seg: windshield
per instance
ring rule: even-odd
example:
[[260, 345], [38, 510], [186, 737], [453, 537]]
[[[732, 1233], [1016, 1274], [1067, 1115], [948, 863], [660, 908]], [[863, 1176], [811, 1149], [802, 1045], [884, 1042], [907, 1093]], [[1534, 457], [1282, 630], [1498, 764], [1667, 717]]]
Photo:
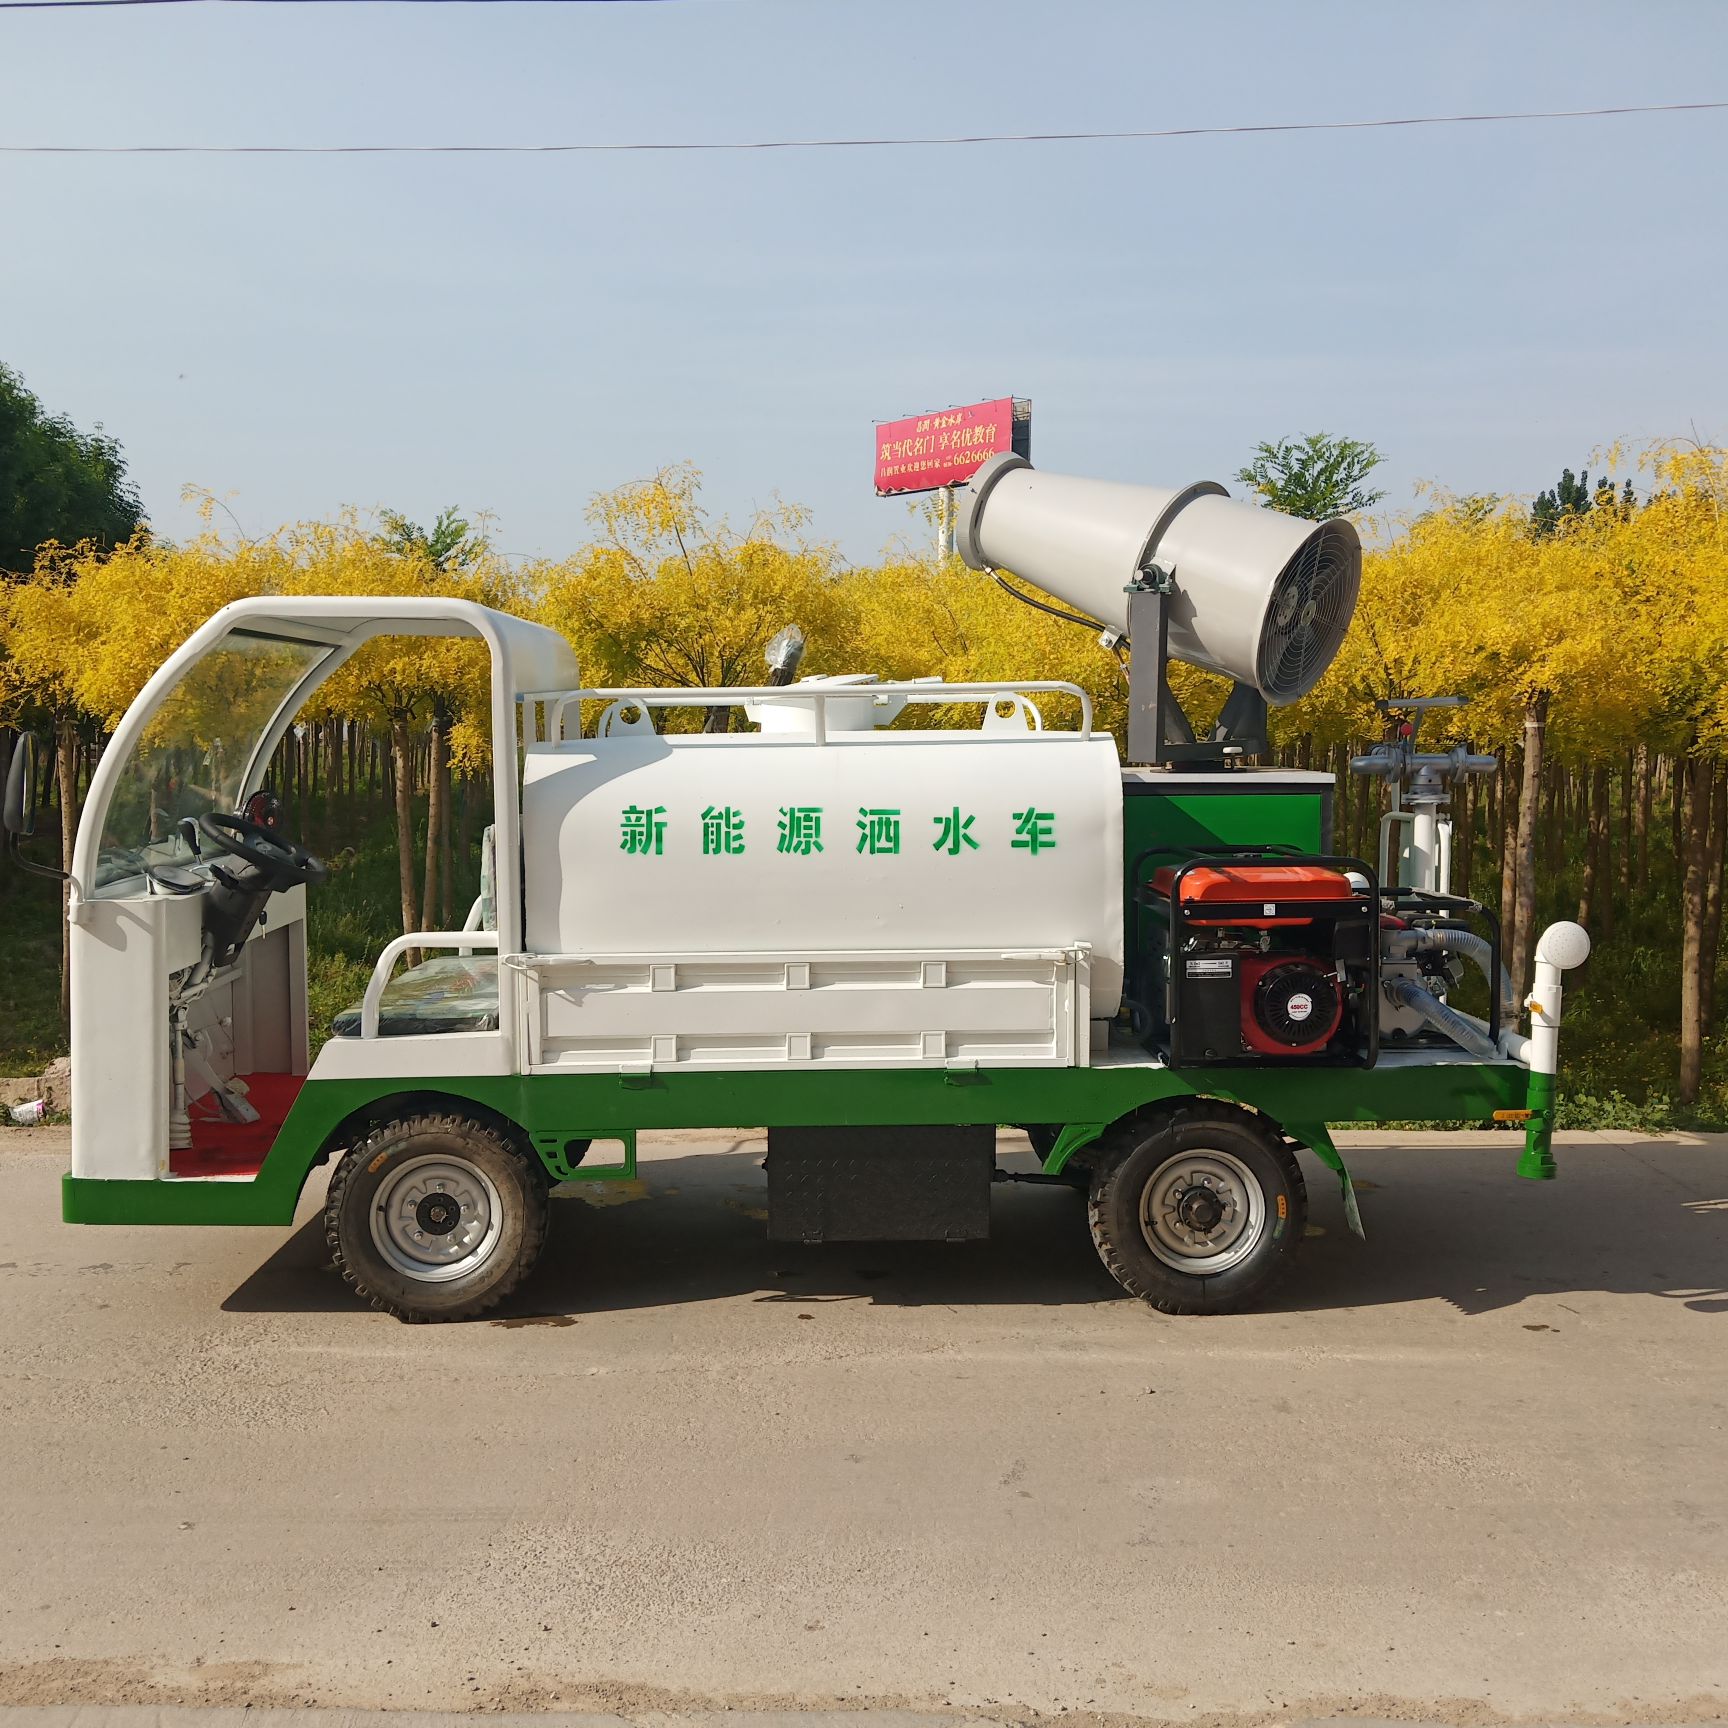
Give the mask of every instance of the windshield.
[[95, 887], [138, 876], [144, 863], [169, 863], [193, 856], [179, 823], [210, 811], [236, 811], [242, 799], [244, 775], [266, 727], [304, 676], [332, 651], [326, 646], [236, 631], [194, 663], [166, 698], [123, 767], [105, 814]]

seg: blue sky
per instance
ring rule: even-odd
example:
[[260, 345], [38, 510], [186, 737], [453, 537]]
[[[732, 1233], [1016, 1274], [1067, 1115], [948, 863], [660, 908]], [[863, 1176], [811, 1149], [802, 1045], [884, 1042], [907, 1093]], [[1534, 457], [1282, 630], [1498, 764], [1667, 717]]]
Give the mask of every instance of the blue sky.
[[[1461, 491], [1533, 491], [1610, 439], [1728, 435], [1728, 112], [1350, 134], [739, 155], [369, 158], [0, 158], [0, 353], [53, 408], [118, 435], [159, 530], [189, 532], [186, 482], [223, 494], [248, 532], [353, 505], [490, 510], [502, 550], [557, 555], [580, 542], [590, 493], [683, 459], [703, 469], [709, 505], [737, 518], [776, 492], [813, 508], [815, 529], [861, 561], [913, 525], [870, 491], [871, 421], [996, 394], [1034, 399], [1034, 461], [1052, 469], [1168, 484], [1231, 476], [1260, 438], [1321, 428], [1378, 442], [1392, 507], [1428, 480]], [[0, 143], [653, 140], [1171, 126], [1710, 99], [1728, 95], [1728, 7], [1706, 0], [1603, 4], [1159, 4], [1146, 0], [699, 0], [580, 6], [487, 0], [463, 5], [200, 5], [0, 13]]]

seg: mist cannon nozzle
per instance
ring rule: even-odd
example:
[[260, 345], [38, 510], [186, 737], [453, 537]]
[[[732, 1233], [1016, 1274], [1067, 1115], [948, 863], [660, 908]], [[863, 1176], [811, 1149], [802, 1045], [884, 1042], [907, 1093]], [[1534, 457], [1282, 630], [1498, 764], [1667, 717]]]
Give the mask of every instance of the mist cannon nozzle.
[[1108, 629], [1130, 633], [1131, 596], [1155, 583], [1166, 599], [1166, 654], [1235, 680], [1274, 705], [1295, 701], [1312, 688], [1336, 656], [1353, 614], [1360, 586], [1361, 548], [1354, 527], [1342, 519], [1314, 523], [1233, 499], [1213, 481], [1172, 489], [1101, 481], [1037, 471], [1022, 457], [1003, 452], [980, 467], [960, 503], [957, 539], [959, 555], [974, 570], [1003, 570], [1041, 587]]

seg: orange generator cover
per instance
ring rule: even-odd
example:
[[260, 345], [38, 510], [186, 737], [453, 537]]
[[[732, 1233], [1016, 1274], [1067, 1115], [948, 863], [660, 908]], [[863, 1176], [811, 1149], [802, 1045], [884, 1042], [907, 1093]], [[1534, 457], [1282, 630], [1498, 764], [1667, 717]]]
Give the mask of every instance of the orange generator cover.
[[[1190, 914], [1209, 905], [1282, 902], [1286, 907], [1304, 902], [1350, 900], [1355, 892], [1345, 874], [1326, 866], [1303, 864], [1281, 865], [1247, 864], [1224, 866], [1203, 866], [1189, 871], [1182, 881], [1182, 905]], [[1154, 891], [1168, 897], [1175, 881], [1176, 867], [1160, 867], [1150, 881]], [[1259, 917], [1244, 921], [1255, 924], [1308, 922], [1301, 917]]]

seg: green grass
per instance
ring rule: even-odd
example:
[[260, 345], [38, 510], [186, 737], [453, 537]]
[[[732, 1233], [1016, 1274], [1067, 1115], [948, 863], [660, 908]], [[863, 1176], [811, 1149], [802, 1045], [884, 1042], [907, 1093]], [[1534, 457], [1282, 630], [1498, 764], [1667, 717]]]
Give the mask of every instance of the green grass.
[[4, 963], [0, 967], [0, 1076], [35, 1076], [67, 1049], [66, 1029], [59, 1010], [59, 979], [61, 959], [61, 889], [59, 883], [25, 875], [13, 868], [0, 888], [0, 927], [4, 932]]

